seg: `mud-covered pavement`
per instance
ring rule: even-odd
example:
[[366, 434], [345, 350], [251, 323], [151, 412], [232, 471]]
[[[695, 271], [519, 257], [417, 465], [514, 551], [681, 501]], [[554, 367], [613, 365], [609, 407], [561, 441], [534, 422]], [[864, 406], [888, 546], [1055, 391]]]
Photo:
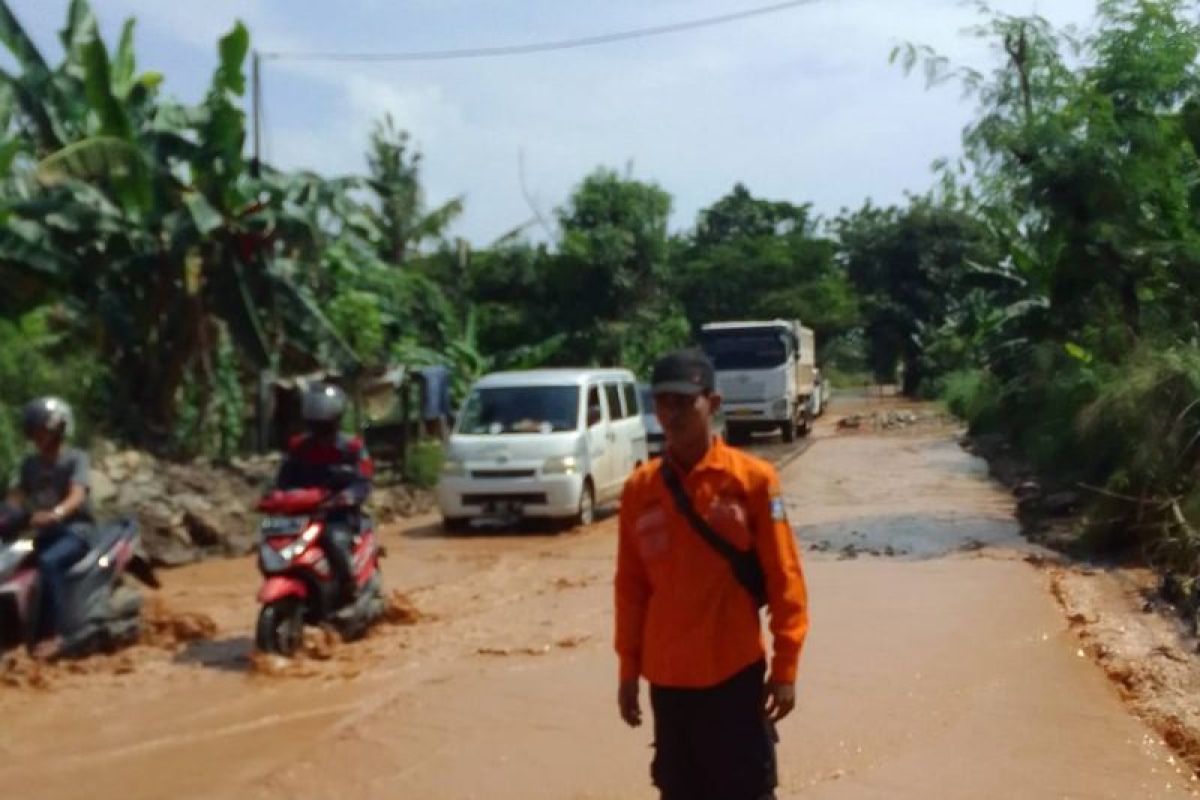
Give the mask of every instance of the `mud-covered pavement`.
[[[252, 559], [212, 562], [165, 573], [154, 643], [78, 665], [41, 669], [19, 662], [0, 681], [0, 783], [22, 798], [496, 798], [649, 798], [650, 733], [623, 727], [614, 708], [616, 661], [611, 651], [611, 579], [616, 523], [611, 516], [585, 530], [564, 534], [494, 531], [447, 539], [430, 517], [385, 530], [387, 585], [396, 590], [390, 622], [364, 641], [346, 645], [311, 637], [306, 656], [291, 663], [264, 661], [251, 655], [257, 576]], [[1010, 497], [986, 481], [983, 465], [957, 448], [950, 428], [929, 422], [900, 431], [834, 430], [845, 403], [826, 416], [809, 451], [782, 470], [790, 514], [805, 545], [812, 606], [812, 633], [802, 660], [798, 708], [781, 727], [781, 798], [1146, 798], [1191, 796], [1192, 776], [1123, 702], [1116, 685], [1092, 662], [1013, 523]]]

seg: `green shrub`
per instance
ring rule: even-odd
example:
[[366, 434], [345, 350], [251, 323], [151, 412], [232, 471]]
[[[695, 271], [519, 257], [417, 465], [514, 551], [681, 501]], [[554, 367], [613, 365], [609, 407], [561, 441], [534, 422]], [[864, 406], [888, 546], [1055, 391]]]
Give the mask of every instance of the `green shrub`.
[[874, 379], [869, 371], [848, 371], [836, 366], [825, 365], [820, 368], [823, 378], [836, 388], [861, 388], [865, 385], [874, 384]]
[[951, 413], [966, 421], [972, 431], [994, 428], [999, 423], [1000, 410], [998, 390], [998, 383], [988, 370], [968, 369], [955, 371], [941, 377], [936, 383], [938, 394]]
[[424, 488], [432, 488], [437, 482], [444, 459], [444, 452], [441, 443], [437, 441], [424, 440], [412, 446], [409, 450], [407, 464], [405, 471], [405, 480], [413, 485]]
[[102, 426], [109, 405], [105, 397], [105, 388], [109, 379], [107, 369], [91, 348], [72, 340], [55, 328], [54, 321], [60, 309], [47, 305], [17, 318], [0, 318], [0, 485], [7, 483], [26, 448], [19, 426], [19, 411], [30, 398], [49, 394], [60, 396], [72, 405], [76, 420], [76, 441], [86, 445], [96, 428]]

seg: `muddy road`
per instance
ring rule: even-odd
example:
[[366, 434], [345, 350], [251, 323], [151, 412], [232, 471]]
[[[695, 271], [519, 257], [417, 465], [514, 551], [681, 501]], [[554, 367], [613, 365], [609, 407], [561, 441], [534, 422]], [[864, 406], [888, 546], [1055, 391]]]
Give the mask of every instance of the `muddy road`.
[[[614, 702], [616, 665], [610, 642], [615, 519], [611, 515], [587, 529], [562, 535], [494, 530], [448, 539], [430, 517], [386, 530], [386, 581], [397, 592], [390, 622], [363, 642], [333, 645], [314, 635], [304, 656], [288, 664], [251, 656], [257, 577], [253, 560], [211, 562], [167, 573], [155, 608], [156, 642], [112, 657], [44, 669], [19, 661], [0, 678], [0, 782], [22, 798], [437, 798], [649, 798], [650, 731], [622, 726]], [[805, 546], [813, 629], [802, 660], [797, 712], [781, 726], [781, 798], [1163, 798], [1191, 796], [1195, 782], [1151, 731], [1129, 712], [1112, 684], [1086, 655], [1015, 527], [1009, 495], [987, 481], [983, 465], [959, 449], [949, 426], [928, 421], [899, 430], [836, 430], [833, 422], [845, 413], [893, 407], [893, 400], [843, 401], [827, 415], [801, 458], [779, 445], [765, 445], [764, 453], [787, 463], [782, 472], [789, 513]]]

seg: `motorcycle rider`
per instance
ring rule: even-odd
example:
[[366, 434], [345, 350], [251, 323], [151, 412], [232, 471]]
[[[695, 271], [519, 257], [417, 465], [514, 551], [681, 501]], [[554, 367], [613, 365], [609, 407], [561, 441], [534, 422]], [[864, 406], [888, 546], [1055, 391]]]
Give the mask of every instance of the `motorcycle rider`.
[[361, 524], [362, 507], [372, 490], [373, 464], [361, 439], [343, 434], [340, 427], [347, 403], [345, 392], [334, 384], [318, 383], [307, 388], [302, 399], [302, 416], [308, 431], [291, 438], [276, 480], [278, 489], [324, 488], [336, 493], [327, 503], [326, 523], [321, 542], [339, 587], [340, 604], [346, 604], [354, 600], [358, 588], [352, 564], [353, 539]]
[[51, 659], [60, 651], [62, 643], [59, 634], [60, 613], [64, 602], [66, 573], [88, 550], [88, 539], [93, 521], [89, 498], [89, 463], [87, 453], [66, 444], [74, 429], [73, 411], [63, 399], [46, 395], [28, 402], [22, 412], [22, 432], [37, 450], [22, 461], [7, 499], [9, 504], [29, 514], [29, 526], [35, 530], [34, 549], [41, 580], [41, 602], [35, 639], [34, 656]]

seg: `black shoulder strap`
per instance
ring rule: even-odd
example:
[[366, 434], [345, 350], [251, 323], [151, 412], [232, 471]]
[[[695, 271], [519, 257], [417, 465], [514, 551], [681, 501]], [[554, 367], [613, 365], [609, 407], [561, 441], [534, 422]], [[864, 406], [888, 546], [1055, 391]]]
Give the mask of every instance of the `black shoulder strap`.
[[714, 531], [693, 506], [678, 476], [664, 459], [661, 464], [661, 471], [664, 482], [672, 496], [678, 510], [687, 520], [694, 531], [711, 547], [729, 563], [735, 577], [760, 607], [766, 603], [765, 577], [757, 557], [753, 550], [743, 551], [737, 549], [734, 545]]

